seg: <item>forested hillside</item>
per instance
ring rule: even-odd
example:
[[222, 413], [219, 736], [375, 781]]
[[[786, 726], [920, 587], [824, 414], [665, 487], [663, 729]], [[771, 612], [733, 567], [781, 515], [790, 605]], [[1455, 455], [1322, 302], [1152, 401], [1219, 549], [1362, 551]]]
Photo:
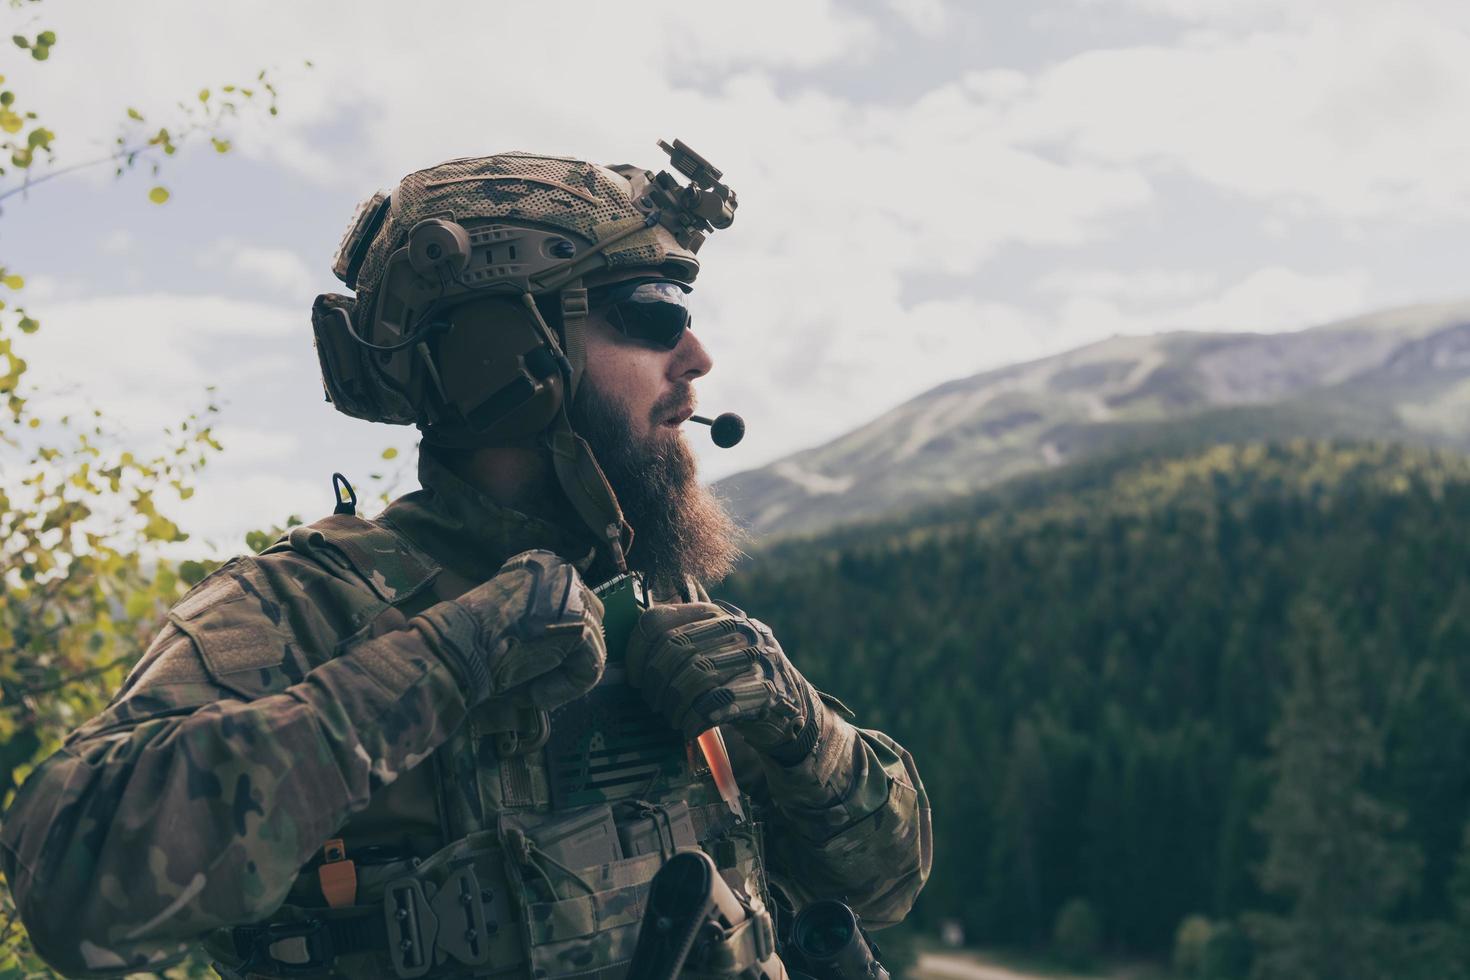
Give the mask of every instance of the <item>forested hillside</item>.
[[[1016, 482], [959, 506], [761, 550], [721, 592], [766, 621], [816, 683], [839, 694], [867, 724], [893, 732], [916, 756], [934, 807], [936, 870], [916, 915], [926, 926], [956, 916], [973, 943], [1046, 945], [1064, 908], [1098, 917], [1108, 947], [1165, 953], [1188, 915], [1212, 919], [1218, 976], [1243, 971], [1242, 948], [1255, 946], [1258, 976], [1451, 976], [1462, 930], [1449, 929], [1470, 874], [1454, 872], [1470, 801], [1470, 463], [1455, 455], [1391, 446], [1301, 442], [1283, 446], [1223, 446], [1177, 458], [1119, 457]], [[1319, 973], [1332, 954], [1362, 966]]]

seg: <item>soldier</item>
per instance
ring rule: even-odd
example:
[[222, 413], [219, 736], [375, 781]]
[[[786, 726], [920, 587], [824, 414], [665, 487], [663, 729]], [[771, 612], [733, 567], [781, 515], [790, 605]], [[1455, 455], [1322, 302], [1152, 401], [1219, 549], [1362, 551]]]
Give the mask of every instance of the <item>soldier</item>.
[[[0, 860], [37, 951], [64, 973], [93, 976], [163, 968], [202, 940], [223, 977], [622, 977], [634, 947], [649, 879], [678, 848], [705, 850], [752, 914], [705, 965], [728, 976], [752, 968], [779, 975], [767, 910], [842, 898], [872, 927], [900, 921], [929, 875], [929, 804], [909, 754], [883, 733], [855, 728], [842, 704], [810, 686], [764, 625], [703, 591], [732, 567], [739, 535], [717, 501], [699, 483], [682, 431], [711, 358], [691, 329], [687, 301], [705, 234], [730, 225], [737, 200], [713, 168], [678, 142], [664, 148], [684, 176], [521, 153], [454, 160], [410, 175], [360, 208], [333, 267], [355, 296], [319, 296], [312, 315], [326, 390], [336, 409], [359, 418], [419, 426], [421, 487], [366, 521], [351, 508], [291, 531], [260, 555], [232, 559], [179, 602], [109, 708], [76, 732], [21, 788], [0, 832]], [[604, 640], [604, 603], [587, 585], [612, 580], [608, 595], [646, 597], [628, 639]], [[723, 748], [727, 744], [742, 798], [721, 793]]]

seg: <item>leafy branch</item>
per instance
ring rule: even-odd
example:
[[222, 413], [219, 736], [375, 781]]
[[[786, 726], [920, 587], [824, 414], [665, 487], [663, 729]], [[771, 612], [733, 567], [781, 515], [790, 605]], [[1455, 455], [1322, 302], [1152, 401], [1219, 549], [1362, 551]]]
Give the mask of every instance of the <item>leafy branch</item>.
[[[162, 166], [156, 155], [171, 156], [192, 139], [205, 135], [217, 154], [230, 153], [234, 143], [223, 135], [223, 127], [247, 105], [265, 103], [267, 115], [278, 116], [278, 91], [265, 68], [259, 71], [252, 85], [225, 84], [216, 91], [209, 88], [200, 89], [193, 100], [177, 102], [181, 120], [153, 129], [142, 111], [128, 106], [121, 132], [115, 137], [113, 149], [102, 155], [35, 175], [31, 172], [40, 152], [48, 162], [54, 159], [54, 133], [39, 123], [34, 112], [17, 112], [15, 92], [0, 89], [0, 131], [17, 136], [0, 142], [0, 151], [8, 153], [12, 169], [22, 170], [24, 177], [19, 184], [0, 190], [0, 202], [60, 177], [106, 164], [114, 165], [114, 175], [120, 177], [143, 159], [149, 159], [151, 175], [157, 176]], [[167, 202], [171, 193], [157, 184], [149, 192], [149, 200], [159, 204]], [[29, 123], [32, 129], [22, 137], [18, 135]], [[13, 40], [19, 45], [27, 39], [17, 35]], [[10, 172], [0, 162], [0, 176]]]
[[[26, 284], [22, 275], [0, 264], [0, 572], [0, 733], [0, 807], [4, 806], [34, 765], [57, 749], [65, 733], [101, 711], [157, 631], [163, 613], [218, 564], [211, 561], [173, 560], [171, 548], [189, 537], [165, 512], [167, 499], [188, 499], [199, 471], [223, 448], [214, 435], [211, 416], [218, 412], [212, 388], [206, 389], [207, 406], [164, 430], [162, 448], [146, 452], [126, 448], [126, 439], [109, 428], [101, 409], [93, 408], [89, 417], [50, 416], [37, 409], [22, 348], [42, 324], [15, 300]], [[183, 145], [207, 139], [217, 155], [233, 149], [223, 128], [247, 106], [263, 107], [269, 116], [278, 115], [276, 85], [264, 70], [249, 84], [200, 89], [165, 121], [130, 107], [107, 154], [56, 168], [58, 137], [0, 76], [0, 175], [19, 181], [0, 189], [0, 202], [75, 171], [111, 163], [115, 177], [146, 163], [153, 176]], [[32, 949], [0, 875], [0, 977], [48, 977], [53, 975]], [[54, 30], [14, 33], [12, 43], [38, 61], [47, 62], [58, 42]], [[204, 976], [203, 961], [187, 961], [167, 971], [166, 976]], [[155, 182], [147, 196], [159, 205], [169, 200], [169, 191]], [[12, 10], [40, 0], [10, 0]]]

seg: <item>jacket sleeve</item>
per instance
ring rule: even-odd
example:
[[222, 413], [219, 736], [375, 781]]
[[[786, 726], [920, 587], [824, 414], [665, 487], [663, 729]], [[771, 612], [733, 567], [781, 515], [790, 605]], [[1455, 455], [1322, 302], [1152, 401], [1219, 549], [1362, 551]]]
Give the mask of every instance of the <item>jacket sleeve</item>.
[[[248, 701], [207, 668], [197, 641], [171, 622], [158, 637], [109, 711], [78, 731], [25, 782], [0, 827], [0, 863], [38, 953], [69, 975], [92, 976], [158, 968], [183, 956], [197, 937], [217, 926], [258, 921], [280, 905], [303, 862], [352, 814], [366, 807], [372, 792], [423, 760], [458, 727], [466, 711], [456, 677], [431, 650], [431, 628], [390, 611], [393, 629], [359, 641], [276, 692]], [[226, 643], [251, 633], [221, 631]], [[231, 607], [237, 619], [249, 605]]]
[[768, 823], [766, 841], [772, 876], [798, 909], [811, 901], [834, 898], [847, 902], [869, 927], [881, 928], [902, 921], [928, 877], [932, 861], [932, 830], [928, 798], [910, 754], [883, 732], [857, 728], [839, 715], [840, 703], [824, 695], [817, 746], [803, 761], [787, 768], [751, 750], [729, 727], [724, 730], [741, 785], [754, 799]]

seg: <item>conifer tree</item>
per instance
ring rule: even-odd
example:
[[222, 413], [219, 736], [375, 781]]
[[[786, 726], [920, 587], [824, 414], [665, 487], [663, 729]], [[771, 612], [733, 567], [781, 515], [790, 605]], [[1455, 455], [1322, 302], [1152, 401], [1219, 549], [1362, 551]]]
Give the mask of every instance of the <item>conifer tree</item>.
[[995, 839], [992, 844], [990, 879], [1005, 885], [993, 892], [993, 897], [1008, 896], [998, 915], [1014, 935], [1022, 936], [1030, 944], [1044, 937], [1046, 927], [1045, 900], [1042, 887], [1044, 854], [1039, 842], [1051, 805], [1051, 776], [1044, 748], [1035, 723], [1029, 719], [1022, 719], [1014, 726], [1010, 762], [998, 808]]
[[1270, 735], [1272, 790], [1258, 824], [1267, 841], [1267, 855], [1258, 873], [1263, 890], [1285, 901], [1287, 915], [1254, 914], [1248, 924], [1259, 949], [1252, 980], [1399, 980], [1404, 957], [1404, 931], [1389, 920], [1394, 907], [1413, 890], [1422, 862], [1416, 847], [1394, 839], [1404, 816], [1369, 793], [1364, 782], [1382, 762], [1382, 740], [1365, 714], [1355, 651], [1345, 643], [1327, 609], [1316, 599], [1304, 596], [1293, 605], [1283, 649], [1290, 677], [1278, 720]]
[[1447, 888], [1450, 910], [1449, 920], [1438, 923], [1427, 932], [1423, 959], [1437, 980], [1470, 980], [1470, 823], [1466, 823], [1460, 849], [1456, 857]]

